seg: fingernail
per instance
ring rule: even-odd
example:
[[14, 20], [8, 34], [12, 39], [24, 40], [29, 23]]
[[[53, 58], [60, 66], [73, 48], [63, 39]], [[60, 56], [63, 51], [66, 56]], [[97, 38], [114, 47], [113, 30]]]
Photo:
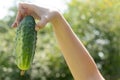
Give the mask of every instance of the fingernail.
[[15, 28], [16, 24], [14, 23], [10, 26], [13, 28]]
[[14, 22], [11, 27], [16, 28], [18, 26], [18, 22]]

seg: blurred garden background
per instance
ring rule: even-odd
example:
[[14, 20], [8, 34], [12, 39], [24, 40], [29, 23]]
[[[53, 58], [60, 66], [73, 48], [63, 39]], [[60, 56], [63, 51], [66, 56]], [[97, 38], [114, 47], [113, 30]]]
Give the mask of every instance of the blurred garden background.
[[[72, 28], [79, 38], [83, 43], [86, 47], [94, 59], [98, 67], [102, 74], [106, 79], [107, 80], [120, 80], [120, 0], [68, 0], [70, 1], [63, 0], [63, 1], [67, 7], [63, 12], [62, 10], [62, 12], [64, 16], [70, 24]], [[15, 33], [16, 29], [11, 28], [11, 24], [12, 24], [15, 18], [17, 10], [17, 6], [14, 4], [18, 3], [14, 0], [13, 6], [9, 8], [7, 15], [0, 19], [0, 80], [74, 80], [67, 66], [63, 56], [56, 41], [54, 33], [52, 29], [51, 24], [46, 25], [46, 27], [38, 32], [38, 36], [36, 52], [35, 56], [34, 61], [30, 69], [26, 72], [24, 76], [20, 76], [20, 71], [15, 64], [15, 60], [13, 55], [14, 45], [14, 41]], [[25, 1], [29, 1], [34, 2], [34, 0], [23, 0]], [[3, 11], [0, 11], [0, 16], [2, 12]], [[21, 0], [16, 0], [19, 1]], [[53, 0], [48, 0], [51, 1]]]

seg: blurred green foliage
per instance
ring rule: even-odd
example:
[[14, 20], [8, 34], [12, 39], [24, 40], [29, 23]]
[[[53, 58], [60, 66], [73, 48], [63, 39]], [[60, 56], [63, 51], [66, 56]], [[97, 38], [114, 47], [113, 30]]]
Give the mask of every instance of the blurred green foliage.
[[[106, 79], [107, 80], [120, 80], [120, 37], [119, 33], [120, 29], [120, 1], [118, 0], [72, 0], [66, 5], [68, 5], [68, 9], [64, 12], [64, 15], [67, 20], [70, 24], [72, 28], [77, 35], [84, 44], [90, 53], [93, 57], [99, 69], [103, 75]], [[30, 70], [26, 71], [25, 75], [24, 76], [20, 76], [20, 71], [15, 64], [15, 60], [13, 54], [14, 47], [14, 43], [15, 31], [17, 30], [10, 27], [15, 18], [17, 9], [16, 7], [12, 7], [11, 9], [10, 7], [10, 13], [13, 13], [13, 15], [9, 14], [2, 20], [0, 20], [0, 71], [1, 75], [0, 76], [0, 80], [73, 80], [73, 78], [66, 64], [62, 54], [59, 48], [52, 29], [51, 24], [49, 24], [43, 29], [38, 32], [38, 36], [36, 52], [33, 64], [32, 65]]]

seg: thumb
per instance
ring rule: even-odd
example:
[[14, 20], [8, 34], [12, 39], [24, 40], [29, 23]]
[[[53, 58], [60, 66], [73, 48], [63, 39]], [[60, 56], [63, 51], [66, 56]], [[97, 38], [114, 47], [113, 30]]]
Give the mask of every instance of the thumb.
[[36, 24], [35, 29], [37, 31], [45, 26], [47, 23], [48, 22], [47, 17], [41, 17], [40, 21]]

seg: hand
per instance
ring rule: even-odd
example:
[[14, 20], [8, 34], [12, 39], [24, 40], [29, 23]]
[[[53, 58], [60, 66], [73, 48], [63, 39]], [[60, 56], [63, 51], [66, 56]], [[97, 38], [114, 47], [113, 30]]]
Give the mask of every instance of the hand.
[[15, 20], [13, 24], [12, 23], [12, 27], [17, 27], [22, 19], [26, 16], [29, 15], [33, 16], [34, 18], [39, 20], [39, 21], [36, 25], [35, 29], [38, 30], [46, 25], [48, 22], [53, 20], [56, 14], [57, 10], [54, 10], [46, 8], [41, 7], [33, 4], [25, 3], [19, 3], [18, 12]]

